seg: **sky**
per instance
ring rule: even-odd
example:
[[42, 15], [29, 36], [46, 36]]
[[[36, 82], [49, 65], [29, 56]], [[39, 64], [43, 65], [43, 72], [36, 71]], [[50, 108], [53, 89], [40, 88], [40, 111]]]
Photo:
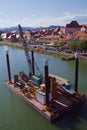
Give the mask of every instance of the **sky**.
[[34, 27], [42, 27], [40, 26], [46, 27], [52, 25], [57, 25], [64, 26], [68, 23], [69, 23], [73, 20], [79, 21], [77, 22], [80, 24], [87, 24], [87, 0], [0, 0], [0, 28], [7, 27], [17, 26], [19, 24], [23, 25], [21, 26]]

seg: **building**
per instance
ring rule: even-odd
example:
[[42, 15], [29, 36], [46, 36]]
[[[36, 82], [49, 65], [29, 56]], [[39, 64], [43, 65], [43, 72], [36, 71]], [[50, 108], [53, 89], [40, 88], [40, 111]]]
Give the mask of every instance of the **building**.
[[78, 31], [80, 31], [82, 26], [77, 23], [79, 22], [75, 21], [70, 22], [72, 23], [66, 24], [65, 29], [65, 34], [67, 35], [72, 34]]

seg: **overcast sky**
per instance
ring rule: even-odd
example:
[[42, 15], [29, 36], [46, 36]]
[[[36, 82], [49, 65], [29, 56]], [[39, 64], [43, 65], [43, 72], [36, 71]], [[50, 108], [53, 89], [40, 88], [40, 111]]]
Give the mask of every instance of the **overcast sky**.
[[17, 26], [19, 24], [23, 25], [21, 26], [36, 27], [42, 26], [59, 25], [65, 25], [67, 23], [71, 22], [72, 20], [76, 20], [80, 23], [78, 24], [87, 24], [87, 0], [1, 0], [0, 3], [0, 28], [5, 27]]

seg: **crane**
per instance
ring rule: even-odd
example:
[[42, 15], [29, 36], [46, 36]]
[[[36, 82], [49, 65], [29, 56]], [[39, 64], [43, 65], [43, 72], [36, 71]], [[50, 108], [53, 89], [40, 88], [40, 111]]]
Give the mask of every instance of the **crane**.
[[[41, 72], [37, 64], [35, 64], [36, 65], [36, 67], [39, 73], [41, 74], [38, 76], [38, 75], [37, 76], [35, 75], [35, 70], [34, 70], [34, 62], [36, 61], [34, 60], [33, 53], [32, 53], [32, 61], [31, 61], [30, 55], [29, 56], [28, 43], [27, 43], [27, 39], [24, 36], [21, 25], [18, 25], [19, 28], [19, 34], [20, 34], [20, 37], [22, 41], [22, 45], [23, 45], [25, 52], [25, 56], [26, 56], [27, 62], [28, 63], [28, 67], [29, 67], [29, 77], [34, 83], [39, 85], [42, 82], [42, 79], [43, 79], [43, 74]], [[33, 52], [33, 51], [32, 52]]]
[[23, 33], [21, 25], [18, 25], [19, 29], [20, 39], [21, 37], [22, 42], [25, 52], [25, 54], [27, 61], [29, 69], [29, 78], [31, 78], [32, 74], [32, 65], [29, 53], [28, 49], [28, 45], [24, 36]]

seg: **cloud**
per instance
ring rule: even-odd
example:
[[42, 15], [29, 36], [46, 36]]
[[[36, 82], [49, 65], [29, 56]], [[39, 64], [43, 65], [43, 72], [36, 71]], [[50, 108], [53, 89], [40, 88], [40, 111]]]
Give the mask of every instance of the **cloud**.
[[48, 16], [46, 17], [34, 18], [30, 18], [26, 17], [28, 18], [23, 18], [20, 22], [21, 25], [24, 25], [34, 27], [44, 26], [44, 27], [52, 25], [64, 25], [64, 20], [61, 19], [63, 18], [56, 17], [52, 17]]
[[79, 24], [82, 24], [87, 23], [87, 11], [83, 11], [85, 12], [81, 12], [73, 14], [74, 13], [69, 12], [65, 12], [62, 16], [58, 17], [49, 17], [51, 16], [42, 17], [38, 18], [34, 17], [29, 18], [27, 17], [21, 20], [20, 22], [22, 25], [34, 27], [43, 26], [57, 25], [61, 25], [65, 26], [65, 25], [73, 20], [75, 20], [79, 22]]
[[12, 26], [12, 22], [8, 20], [0, 19], [0, 28], [9, 27], [10, 27], [11, 24]]
[[65, 25], [73, 20], [77, 20], [79, 23], [80, 24], [84, 24], [86, 23], [87, 25], [87, 11], [82, 11], [84, 12], [79, 12], [74, 14], [70, 12], [65, 12], [62, 16], [58, 17], [53, 17], [49, 16], [43, 17], [37, 17], [34, 15], [33, 15], [30, 17], [26, 17], [20, 20], [16, 21], [12, 21], [0, 19], [0, 26], [4, 27], [17, 26], [19, 24], [23, 25], [21, 26], [37, 27], [44, 26], [44, 27], [52, 25], [62, 25], [66, 26]]
[[66, 23], [72, 21], [72, 20], [76, 20], [77, 21], [81, 24], [87, 23], [87, 11], [82, 11], [84, 12], [81, 12], [73, 14], [70, 12], [66, 12], [63, 17], [59, 18], [61, 19]]

